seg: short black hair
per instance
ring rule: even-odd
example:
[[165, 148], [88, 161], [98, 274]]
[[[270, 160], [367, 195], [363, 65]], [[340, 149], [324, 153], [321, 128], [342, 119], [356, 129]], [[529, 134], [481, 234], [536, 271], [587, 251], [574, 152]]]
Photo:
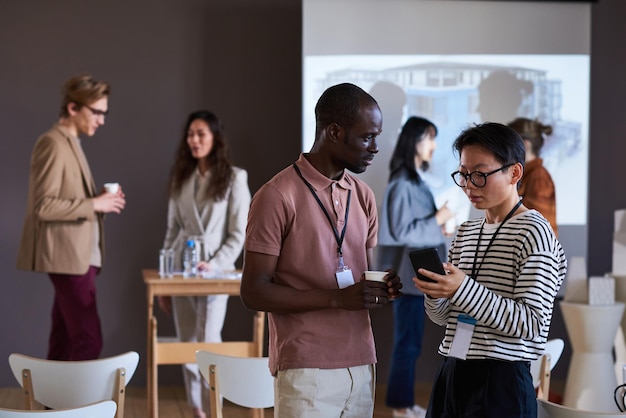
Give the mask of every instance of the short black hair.
[[315, 107], [316, 127], [316, 137], [317, 139], [318, 133], [332, 123], [335, 123], [345, 129], [350, 129], [357, 119], [359, 108], [365, 104], [378, 104], [372, 96], [356, 85], [349, 83], [343, 83], [328, 88], [320, 97]]
[[520, 135], [511, 128], [499, 123], [489, 122], [470, 127], [461, 132], [453, 144], [453, 149], [460, 155], [464, 147], [472, 145], [479, 145], [492, 153], [498, 162], [502, 164], [513, 164], [519, 162], [524, 166], [525, 162], [525, 148], [524, 143]]

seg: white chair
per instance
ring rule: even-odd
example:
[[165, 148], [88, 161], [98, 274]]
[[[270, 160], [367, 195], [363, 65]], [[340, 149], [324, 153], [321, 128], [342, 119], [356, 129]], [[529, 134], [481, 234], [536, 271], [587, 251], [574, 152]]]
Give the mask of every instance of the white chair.
[[117, 406], [116, 418], [123, 418], [126, 386], [133, 376], [138, 364], [139, 356], [137, 352], [132, 351], [116, 356], [94, 360], [78, 361], [55, 361], [36, 358], [14, 353], [9, 356], [9, 363], [13, 374], [24, 390], [25, 408], [29, 410], [41, 409], [41, 405], [54, 409], [74, 408], [106, 400], [114, 400]]
[[537, 399], [538, 414], [537, 418], [622, 418], [626, 417], [626, 413], [612, 412], [595, 412], [575, 409], [541, 399]]
[[201, 373], [209, 383], [211, 410], [211, 417], [216, 418], [223, 418], [221, 396], [235, 404], [248, 408], [254, 408], [256, 416], [263, 417], [263, 408], [274, 407], [274, 379], [269, 370], [268, 357], [238, 357], [223, 355], [202, 350], [197, 350], [196, 359]]
[[117, 407], [115, 401], [109, 400], [95, 403], [89, 405], [71, 409], [51, 410], [40, 410], [36, 411], [22, 410], [6, 409], [0, 408], [0, 418], [114, 418]]
[[564, 341], [559, 338], [547, 341], [544, 354], [537, 359], [531, 362], [531, 374], [533, 378], [533, 383], [538, 392], [537, 395], [538, 399], [548, 400], [551, 370], [554, 368], [560, 358], [564, 348]]

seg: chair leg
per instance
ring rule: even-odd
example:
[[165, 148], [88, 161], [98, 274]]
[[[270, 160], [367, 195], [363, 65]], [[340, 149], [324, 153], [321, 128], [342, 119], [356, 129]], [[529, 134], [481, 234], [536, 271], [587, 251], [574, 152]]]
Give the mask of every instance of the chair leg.
[[125, 388], [126, 384], [125, 379], [126, 373], [125, 368], [122, 367], [117, 370], [115, 383], [114, 388], [113, 400], [117, 403], [117, 408], [115, 418], [123, 418], [124, 414], [125, 394]]
[[22, 383], [24, 394], [24, 404], [26, 410], [33, 410], [37, 409], [33, 391], [31, 373], [29, 369], [22, 369]]
[[551, 359], [549, 354], [544, 354], [542, 359], [541, 366], [541, 370], [540, 379], [537, 398], [543, 400], [548, 400], [549, 396], [549, 390], [551, 374], [550, 365]]
[[219, 384], [217, 376], [217, 365], [209, 365], [209, 395], [211, 414], [211, 418], [223, 418], [222, 411], [222, 405], [220, 397]]

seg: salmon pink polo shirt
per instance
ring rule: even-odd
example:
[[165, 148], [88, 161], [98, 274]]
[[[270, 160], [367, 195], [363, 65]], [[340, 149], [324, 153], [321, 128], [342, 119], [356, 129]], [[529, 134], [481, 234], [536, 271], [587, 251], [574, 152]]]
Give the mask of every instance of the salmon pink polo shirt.
[[[292, 165], [277, 174], [254, 195], [250, 208], [244, 250], [279, 257], [273, 281], [278, 284], [304, 290], [317, 289], [339, 289], [335, 275], [339, 264], [337, 241], [329, 222], [313, 195]], [[375, 347], [368, 310], [323, 309], [314, 311], [285, 314], [268, 313], [270, 371], [275, 375], [277, 371], [298, 368], [336, 369], [376, 363]], [[351, 269], [355, 282], [359, 281], [364, 271], [368, 269], [366, 249], [375, 247], [378, 227], [375, 197], [371, 189], [362, 181], [345, 171], [339, 181], [332, 180], [319, 173], [301, 154], [296, 164], [303, 176], [312, 186], [340, 235], [344, 225], [348, 195], [351, 190], [347, 226], [342, 248], [345, 265]]]

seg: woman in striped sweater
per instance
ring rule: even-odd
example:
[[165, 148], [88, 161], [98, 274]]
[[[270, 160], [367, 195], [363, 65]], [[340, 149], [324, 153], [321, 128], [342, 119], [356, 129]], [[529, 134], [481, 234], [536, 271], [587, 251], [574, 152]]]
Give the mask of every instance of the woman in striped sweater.
[[459, 170], [452, 174], [454, 181], [463, 189], [474, 207], [485, 211], [485, 217], [465, 222], [459, 229], [449, 251], [448, 263], [443, 264], [447, 275], [441, 275], [421, 269], [421, 273], [433, 279], [436, 283], [414, 280], [417, 288], [427, 295], [425, 305], [427, 314], [432, 321], [447, 328], [438, 351], [444, 358], [437, 375], [430, 400], [427, 417], [536, 417], [536, 397], [528, 364], [543, 352], [550, 326], [554, 301], [566, 273], [566, 259], [562, 248], [546, 219], [537, 210], [530, 210], [521, 204], [517, 189], [524, 170], [524, 144], [520, 136], [511, 128], [495, 123], [486, 123], [464, 130], [453, 144], [460, 157]]

